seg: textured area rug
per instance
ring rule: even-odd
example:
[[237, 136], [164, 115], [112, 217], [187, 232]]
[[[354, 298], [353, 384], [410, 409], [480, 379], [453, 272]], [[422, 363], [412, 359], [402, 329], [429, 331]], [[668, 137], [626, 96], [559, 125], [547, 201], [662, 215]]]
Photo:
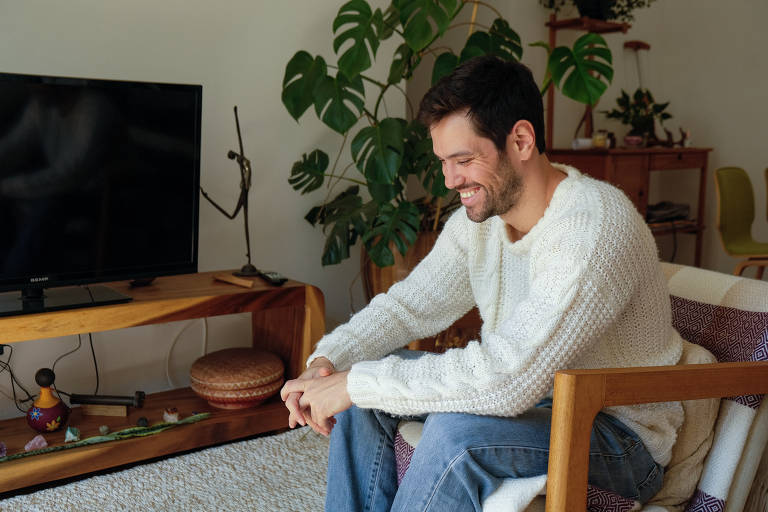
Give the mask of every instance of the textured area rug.
[[270, 511], [287, 512], [322, 511], [324, 504], [328, 440], [305, 427], [280, 434], [220, 446], [108, 474], [96, 476], [72, 483], [0, 501], [0, 511], [112, 511], [135, 510], [158, 511]]

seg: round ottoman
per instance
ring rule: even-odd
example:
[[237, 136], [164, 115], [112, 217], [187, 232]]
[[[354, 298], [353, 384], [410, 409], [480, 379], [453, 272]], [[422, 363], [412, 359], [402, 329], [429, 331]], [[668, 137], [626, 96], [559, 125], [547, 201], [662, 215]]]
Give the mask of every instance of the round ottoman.
[[278, 392], [283, 384], [284, 365], [278, 356], [270, 352], [252, 348], [231, 348], [210, 353], [196, 360], [190, 370], [191, 389], [214, 407], [225, 409], [236, 409], [255, 406]]

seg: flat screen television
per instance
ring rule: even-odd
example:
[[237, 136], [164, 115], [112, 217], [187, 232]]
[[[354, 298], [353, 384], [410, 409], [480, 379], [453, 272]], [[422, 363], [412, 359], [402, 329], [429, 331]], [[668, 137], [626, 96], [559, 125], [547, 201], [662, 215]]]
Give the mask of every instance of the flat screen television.
[[197, 272], [201, 112], [202, 86], [196, 85], [137, 82], [0, 73], [0, 293], [0, 316], [131, 300], [104, 286], [81, 286], [119, 280], [148, 280], [157, 276]]

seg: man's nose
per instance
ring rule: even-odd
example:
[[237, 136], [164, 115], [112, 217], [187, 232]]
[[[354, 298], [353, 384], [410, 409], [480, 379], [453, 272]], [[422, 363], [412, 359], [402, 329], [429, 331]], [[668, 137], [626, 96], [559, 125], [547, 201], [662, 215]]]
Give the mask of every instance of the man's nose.
[[455, 165], [447, 163], [442, 167], [446, 187], [450, 189], [454, 189], [464, 183], [465, 179], [457, 169]]

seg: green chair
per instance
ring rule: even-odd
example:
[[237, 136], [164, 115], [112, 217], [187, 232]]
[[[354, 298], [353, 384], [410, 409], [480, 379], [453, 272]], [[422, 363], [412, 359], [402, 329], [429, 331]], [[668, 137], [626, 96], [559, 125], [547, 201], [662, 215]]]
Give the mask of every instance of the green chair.
[[[757, 279], [762, 279], [764, 267], [768, 265], [768, 243], [760, 242], [753, 239], [751, 229], [755, 218], [753, 189], [749, 176], [742, 168], [734, 167], [725, 167], [715, 170], [715, 181], [718, 200], [718, 221], [717, 225], [722, 243], [726, 253], [733, 257], [744, 258], [735, 268], [733, 275], [741, 275], [746, 267], [757, 266]], [[768, 169], [766, 169], [766, 180], [768, 180]]]

